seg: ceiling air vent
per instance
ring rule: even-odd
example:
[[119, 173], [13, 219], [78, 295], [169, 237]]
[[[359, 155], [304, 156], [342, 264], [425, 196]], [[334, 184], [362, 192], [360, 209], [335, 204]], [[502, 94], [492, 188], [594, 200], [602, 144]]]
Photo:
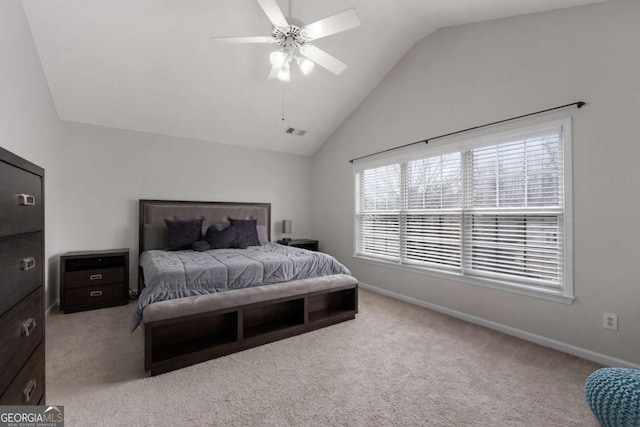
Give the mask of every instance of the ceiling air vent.
[[286, 129], [285, 133], [295, 135], [301, 136], [305, 135], [307, 131], [305, 130], [301, 130], [295, 129], [290, 127]]

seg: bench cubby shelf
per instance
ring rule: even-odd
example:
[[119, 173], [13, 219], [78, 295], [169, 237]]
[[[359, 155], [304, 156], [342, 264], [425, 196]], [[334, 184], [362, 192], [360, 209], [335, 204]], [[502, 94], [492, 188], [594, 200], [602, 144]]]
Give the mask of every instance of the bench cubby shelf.
[[145, 323], [145, 369], [156, 375], [250, 348], [293, 336], [355, 318], [357, 311], [357, 283], [339, 288], [296, 295], [275, 300], [271, 300], [185, 316]]

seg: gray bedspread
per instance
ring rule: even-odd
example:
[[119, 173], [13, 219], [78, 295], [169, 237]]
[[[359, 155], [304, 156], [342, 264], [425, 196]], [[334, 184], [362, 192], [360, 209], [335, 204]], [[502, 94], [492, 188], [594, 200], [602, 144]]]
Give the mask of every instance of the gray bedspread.
[[131, 326], [132, 331], [136, 329], [141, 321], [144, 308], [153, 302], [263, 285], [336, 274], [350, 274], [349, 270], [330, 255], [272, 243], [259, 246], [251, 246], [246, 249], [221, 249], [199, 252], [188, 250], [171, 252], [159, 250], [145, 251], [140, 258], [140, 266], [144, 269], [145, 287], [139, 297], [138, 306], [133, 315]]

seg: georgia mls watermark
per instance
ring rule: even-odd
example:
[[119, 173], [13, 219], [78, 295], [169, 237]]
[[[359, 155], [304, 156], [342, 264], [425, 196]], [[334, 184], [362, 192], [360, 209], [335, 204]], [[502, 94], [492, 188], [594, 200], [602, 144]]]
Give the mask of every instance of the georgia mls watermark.
[[64, 406], [0, 406], [0, 427], [64, 427]]

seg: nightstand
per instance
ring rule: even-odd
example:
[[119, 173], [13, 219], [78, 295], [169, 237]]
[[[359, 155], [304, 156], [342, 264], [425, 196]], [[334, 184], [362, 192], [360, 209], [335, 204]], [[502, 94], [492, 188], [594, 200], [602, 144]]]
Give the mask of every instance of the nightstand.
[[117, 249], [115, 250], [69, 252], [61, 256], [60, 263], [60, 309], [65, 313], [74, 312], [127, 304], [129, 299], [129, 249]]
[[304, 239], [294, 239], [290, 240], [278, 240], [277, 243], [282, 245], [296, 247], [306, 249], [313, 251], [318, 251], [318, 240]]

